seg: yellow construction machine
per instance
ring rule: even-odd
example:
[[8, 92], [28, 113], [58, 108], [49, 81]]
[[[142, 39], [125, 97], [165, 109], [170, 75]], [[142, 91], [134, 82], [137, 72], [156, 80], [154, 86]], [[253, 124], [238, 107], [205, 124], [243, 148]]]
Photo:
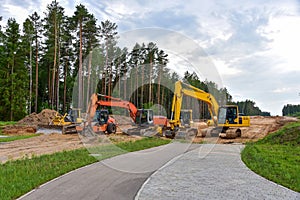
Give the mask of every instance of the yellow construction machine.
[[54, 119], [50, 122], [49, 126], [45, 127], [46, 128], [54, 128], [61, 129], [63, 134], [76, 133], [81, 130], [77, 129], [81, 126], [78, 125], [83, 122], [83, 119], [81, 117], [81, 109], [74, 108], [70, 110], [69, 113], [65, 113], [64, 115], [61, 115], [57, 112]]
[[[175, 89], [173, 98], [171, 114], [171, 118], [169, 122], [171, 128], [165, 132], [165, 136], [173, 139], [180, 130], [189, 133], [197, 134], [198, 131], [197, 128], [190, 127], [182, 124], [183, 114], [181, 114], [182, 110], [181, 109], [182, 105], [183, 95], [185, 95], [202, 101], [206, 103], [212, 119], [208, 121], [208, 125], [213, 125], [214, 127], [209, 130], [209, 134], [214, 135], [218, 134], [221, 138], [222, 137], [226, 138], [230, 133], [234, 133], [237, 137], [241, 137], [241, 131], [240, 127], [245, 127], [250, 126], [250, 116], [239, 116], [238, 106], [234, 105], [228, 105], [220, 106], [214, 96], [200, 89], [190, 85], [184, 83], [178, 80], [175, 84]], [[202, 137], [203, 136], [207, 135], [202, 133]], [[190, 121], [192, 121], [192, 117], [190, 117]]]

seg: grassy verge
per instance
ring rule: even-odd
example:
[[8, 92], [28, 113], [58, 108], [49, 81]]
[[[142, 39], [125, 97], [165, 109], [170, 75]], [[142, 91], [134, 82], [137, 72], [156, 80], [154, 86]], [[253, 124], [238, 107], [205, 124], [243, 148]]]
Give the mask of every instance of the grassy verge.
[[7, 121], [3, 122], [5, 121], [0, 121], [0, 127], [2, 127], [8, 125], [13, 125], [17, 123], [18, 122], [11, 121]]
[[292, 123], [288, 125], [274, 133], [269, 135], [263, 139], [255, 143], [249, 143], [245, 148], [242, 153], [242, 159], [247, 166], [253, 171], [270, 180], [289, 188], [298, 192], [300, 192], [300, 123], [299, 122], [295, 123]]
[[95, 162], [99, 160], [107, 158], [131, 151], [135, 151], [144, 149], [169, 143], [169, 140], [164, 140], [156, 138], [146, 138], [133, 142], [123, 142], [116, 145], [105, 145], [96, 151], [95, 152], [100, 155], [98, 159], [90, 155], [90, 152], [85, 149], [81, 149], [56, 153], [51, 155], [44, 155], [30, 159], [26, 158], [21, 160], [11, 161], [0, 165], [0, 199], [14, 199], [26, 193], [44, 183], [70, 171]]
[[27, 135], [13, 136], [0, 138], [0, 142], [8, 142], [18, 140], [25, 139], [37, 136], [39, 136], [39, 134], [33, 134], [31, 135]]
[[13, 121], [7, 121], [3, 122], [5, 121], [0, 121], [0, 134], [1, 134], [3, 127], [9, 125], [13, 125], [17, 123]]

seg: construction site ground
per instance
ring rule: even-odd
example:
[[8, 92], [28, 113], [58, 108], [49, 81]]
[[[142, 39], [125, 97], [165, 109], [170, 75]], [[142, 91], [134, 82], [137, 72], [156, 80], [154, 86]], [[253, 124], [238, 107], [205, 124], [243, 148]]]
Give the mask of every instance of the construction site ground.
[[[64, 135], [56, 133], [49, 134], [41, 134], [40, 136], [4, 143], [0, 143], [0, 162], [3, 163], [9, 160], [13, 160], [21, 158], [41, 155], [46, 154], [51, 154], [57, 152], [76, 149], [84, 147], [84, 145], [77, 134]], [[240, 138], [232, 139], [218, 139], [217, 143], [223, 144], [230, 143], [244, 143], [250, 141], [255, 141], [266, 136], [270, 133], [275, 131], [288, 122], [298, 121], [296, 118], [286, 117], [269, 117], [255, 116], [251, 118], [251, 126], [249, 127], [242, 128], [242, 135]], [[116, 119], [119, 123], [118, 134], [113, 134], [107, 137], [113, 141], [125, 141], [136, 140], [140, 138], [139, 136], [129, 136], [121, 134], [123, 128], [126, 129], [130, 126], [130, 119], [122, 116], [116, 116]], [[38, 122], [38, 118], [33, 121], [27, 119], [26, 125], [20, 126], [20, 125], [8, 127], [6, 129], [6, 134], [11, 135], [19, 135], [26, 134], [26, 127], [34, 127]], [[196, 137], [193, 141], [197, 143], [202, 142], [206, 138]], [[34, 114], [34, 118], [38, 115]]]

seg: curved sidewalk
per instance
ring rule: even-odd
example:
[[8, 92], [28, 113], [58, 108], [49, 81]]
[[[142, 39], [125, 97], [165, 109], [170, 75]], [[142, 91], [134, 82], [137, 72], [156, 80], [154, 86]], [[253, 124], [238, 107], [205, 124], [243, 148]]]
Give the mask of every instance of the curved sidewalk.
[[267, 199], [271, 200], [283, 199], [290, 200], [295, 199], [300, 199], [300, 193], [295, 192], [272, 182], [256, 174], [246, 167], [242, 161], [240, 155], [243, 145], [222, 145], [204, 144], [199, 148], [189, 152], [170, 162], [152, 175], [148, 179], [137, 194], [136, 199], [142, 200], [159, 199], [222, 199]]
[[140, 151], [124, 154], [107, 159], [90, 165], [73, 171], [55, 179], [43, 185], [19, 198], [23, 200], [62, 200], [60, 199], [85, 200], [107, 199], [110, 200], [119, 199], [129, 200], [134, 198], [138, 190], [152, 173], [164, 165], [170, 160], [188, 151], [195, 149], [201, 145], [194, 145], [178, 143], [170, 143], [170, 144]]

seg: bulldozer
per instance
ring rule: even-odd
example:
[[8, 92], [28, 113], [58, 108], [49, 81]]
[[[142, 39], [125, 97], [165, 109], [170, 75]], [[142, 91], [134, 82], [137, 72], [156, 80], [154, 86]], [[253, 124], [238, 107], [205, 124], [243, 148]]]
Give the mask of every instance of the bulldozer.
[[81, 117], [81, 109], [75, 108], [72, 109], [68, 112], [70, 113], [66, 113], [63, 115], [61, 115], [57, 112], [54, 118], [49, 124], [48, 126], [43, 126], [43, 128], [60, 129], [62, 130], [62, 134], [66, 134], [77, 133], [81, 131], [83, 131], [82, 130], [79, 125], [80, 124], [84, 121], [83, 120]]

